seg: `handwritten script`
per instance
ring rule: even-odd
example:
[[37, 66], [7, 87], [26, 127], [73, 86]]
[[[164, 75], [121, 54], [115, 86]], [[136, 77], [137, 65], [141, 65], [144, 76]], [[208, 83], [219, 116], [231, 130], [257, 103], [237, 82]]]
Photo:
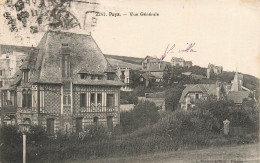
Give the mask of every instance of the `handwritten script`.
[[[177, 54], [178, 53], [191, 53], [196, 52], [198, 51], [194, 50], [195, 43], [192, 43], [188, 44], [187, 42], [188, 46], [184, 49], [181, 49], [177, 50]], [[161, 60], [165, 60], [163, 59], [165, 58], [167, 54], [171, 53], [175, 53], [176, 51], [174, 51], [176, 46], [175, 44], [174, 44], [170, 46], [170, 44], [168, 44], [163, 55], [162, 54]]]

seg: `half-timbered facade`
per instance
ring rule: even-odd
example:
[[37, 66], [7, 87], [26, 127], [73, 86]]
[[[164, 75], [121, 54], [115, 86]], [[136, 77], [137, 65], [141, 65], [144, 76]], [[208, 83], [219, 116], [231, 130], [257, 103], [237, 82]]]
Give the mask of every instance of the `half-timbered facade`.
[[109, 64], [101, 51], [95, 42], [91, 35], [87, 35], [62, 32], [48, 31], [44, 35], [37, 48], [33, 48], [16, 75], [16, 79], [9, 87], [2, 90], [2, 104], [1, 113], [3, 124], [14, 124], [19, 125], [21, 129], [28, 129], [28, 126], [36, 124], [46, 127], [48, 134], [52, 135], [56, 132], [60, 130], [64, 132], [80, 132], [84, 130], [86, 126], [96, 124], [101, 124], [107, 127], [108, 131], [112, 131], [113, 127], [120, 123], [119, 105], [120, 93], [120, 87], [124, 85], [117, 76], [113, 69]]

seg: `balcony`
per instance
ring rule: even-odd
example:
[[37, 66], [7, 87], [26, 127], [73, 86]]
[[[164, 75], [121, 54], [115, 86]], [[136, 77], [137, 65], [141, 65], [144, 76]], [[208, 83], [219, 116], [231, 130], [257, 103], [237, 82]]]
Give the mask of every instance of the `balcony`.
[[7, 114], [16, 114], [17, 111], [17, 107], [15, 106], [3, 106], [5, 107], [1, 107], [1, 113], [2, 115]]
[[102, 113], [113, 112], [117, 112], [118, 110], [118, 106], [114, 106], [110, 107], [102, 106], [98, 107], [94, 106], [89, 106], [91, 107], [86, 107], [74, 108], [75, 110], [75, 112], [84, 113]]

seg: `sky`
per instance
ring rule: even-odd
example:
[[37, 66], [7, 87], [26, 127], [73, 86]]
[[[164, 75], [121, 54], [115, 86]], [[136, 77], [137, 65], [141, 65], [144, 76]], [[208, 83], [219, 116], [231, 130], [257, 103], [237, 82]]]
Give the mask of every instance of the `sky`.
[[[165, 61], [170, 61], [172, 57], [180, 57], [192, 61], [194, 65], [198, 65], [206, 68], [209, 62], [223, 67], [224, 71], [235, 71], [237, 66], [238, 71], [260, 77], [260, 7], [259, 2], [252, 0], [243, 1], [233, 0], [228, 1], [222, 0], [198, 0], [194, 1], [188, 0], [118, 0], [101, 0], [97, 11], [106, 13], [108, 16], [98, 16], [96, 26], [91, 34], [104, 54], [138, 57], [152, 56], [161, 57], [169, 45], [168, 49], [174, 45], [173, 50], [166, 54]], [[3, 24], [0, 28], [1, 33], [0, 38], [0, 43], [13, 44], [29, 45], [37, 43], [42, 35], [31, 35], [28, 31], [23, 33], [22, 38], [13, 34], [7, 36], [7, 32]], [[158, 13], [160, 16], [130, 16], [130, 12], [140, 13], [145, 12]], [[194, 44], [193, 48], [194, 52], [179, 53], [178, 51], [187, 48], [190, 43]], [[122, 14], [116, 17], [109, 15], [109, 12]], [[0, 21], [4, 21], [1, 17]]]

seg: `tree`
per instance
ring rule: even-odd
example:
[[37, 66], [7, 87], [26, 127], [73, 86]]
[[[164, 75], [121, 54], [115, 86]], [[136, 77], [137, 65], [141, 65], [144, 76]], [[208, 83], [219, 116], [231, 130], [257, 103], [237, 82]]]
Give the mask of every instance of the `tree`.
[[219, 132], [223, 126], [223, 121], [227, 119], [230, 121], [230, 125], [234, 127], [246, 127], [251, 128], [255, 123], [253, 119], [251, 117], [250, 119], [250, 114], [245, 109], [237, 107], [233, 102], [233, 101], [224, 100], [220, 100], [218, 101], [212, 98], [210, 98], [206, 101], [201, 101], [196, 103], [196, 107], [192, 109], [200, 113], [210, 112], [213, 116], [213, 117], [217, 119], [219, 126], [215, 126], [215, 131], [217, 131]]
[[123, 128], [123, 133], [132, 132], [135, 130], [139, 128], [144, 127], [148, 125], [151, 125], [155, 123], [159, 120], [160, 116], [158, 110], [159, 109], [153, 102], [145, 101], [141, 101], [135, 106], [133, 110], [125, 112], [122, 112], [120, 115], [120, 122]]
[[139, 78], [141, 73], [139, 70], [133, 70], [135, 71], [131, 71], [130, 78], [131, 79], [130, 83], [130, 87], [132, 88], [136, 88], [140, 83], [139, 79], [140, 80]]
[[172, 111], [176, 110], [179, 103], [180, 98], [182, 94], [183, 89], [184, 91], [184, 86], [183, 86], [180, 84], [175, 87], [167, 90], [166, 91], [166, 95], [167, 95], [165, 100], [166, 110]]

